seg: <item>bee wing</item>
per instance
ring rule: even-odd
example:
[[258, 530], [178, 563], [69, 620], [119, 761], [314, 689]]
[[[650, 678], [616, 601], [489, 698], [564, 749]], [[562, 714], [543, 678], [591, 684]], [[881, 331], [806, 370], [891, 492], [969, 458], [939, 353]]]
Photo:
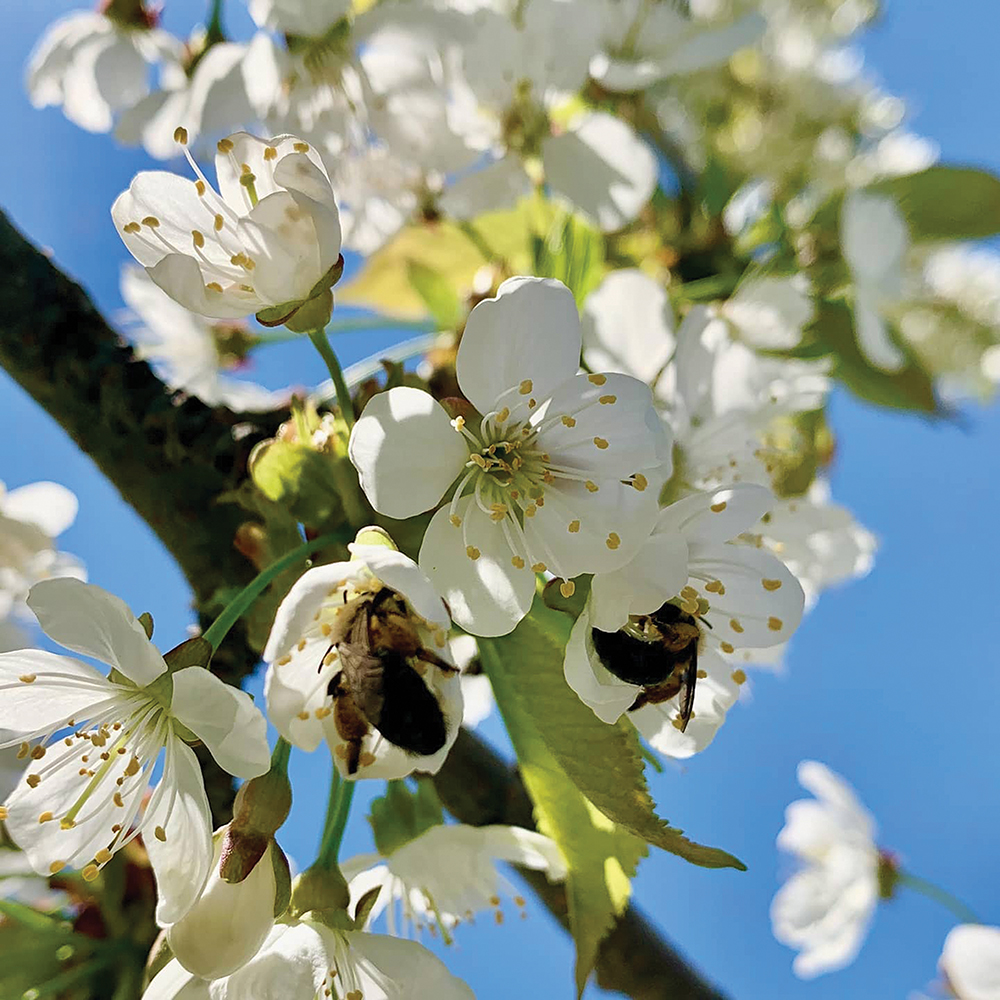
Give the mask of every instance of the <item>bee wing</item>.
[[339, 643], [338, 651], [344, 678], [358, 709], [371, 724], [375, 725], [380, 717], [384, 701], [384, 665], [380, 658], [371, 654], [369, 638], [369, 616], [367, 610], [361, 610], [352, 625], [350, 641]]
[[692, 650], [690, 661], [685, 665], [681, 679], [681, 688], [678, 694], [679, 716], [681, 722], [680, 731], [684, 732], [693, 714], [695, 693], [698, 673], [697, 656], [697, 647]]

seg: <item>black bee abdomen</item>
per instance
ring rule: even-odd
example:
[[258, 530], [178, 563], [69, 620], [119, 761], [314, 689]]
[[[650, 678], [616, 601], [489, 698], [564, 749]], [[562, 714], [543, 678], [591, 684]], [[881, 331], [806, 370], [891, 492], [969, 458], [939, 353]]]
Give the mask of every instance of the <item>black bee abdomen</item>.
[[611, 633], [592, 628], [592, 640], [596, 651], [606, 669], [622, 681], [641, 686], [650, 686], [663, 683], [671, 674], [677, 661], [676, 657], [664, 649], [660, 644], [639, 639], [623, 631]]
[[384, 658], [384, 699], [378, 720], [371, 720], [376, 729], [390, 742], [411, 753], [427, 756], [435, 753], [443, 747], [447, 738], [445, 718], [438, 702], [417, 671], [400, 658], [390, 657]]

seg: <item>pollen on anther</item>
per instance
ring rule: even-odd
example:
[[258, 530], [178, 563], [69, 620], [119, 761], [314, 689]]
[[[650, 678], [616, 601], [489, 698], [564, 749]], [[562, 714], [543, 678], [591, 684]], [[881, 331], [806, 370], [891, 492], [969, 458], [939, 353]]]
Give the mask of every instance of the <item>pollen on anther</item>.
[[524, 559], [519, 556], [512, 556], [511, 562], [514, 568], [521, 569], [525, 568], [525, 563]]
[[133, 234], [137, 233], [141, 231], [141, 227], [139, 223], [133, 221], [128, 223], [123, 227], [123, 231], [129, 234]]
[[599, 403], [603, 405], [611, 405], [615, 403], [617, 399], [616, 395], [612, 395], [603, 395], [599, 397]]
[[566, 427], [571, 428], [575, 427], [577, 422], [575, 418], [567, 414], [562, 416], [561, 419], [562, 422]]
[[204, 247], [205, 243], [205, 239], [203, 234], [198, 230], [192, 230], [192, 239], [194, 246], [200, 249]]
[[221, 231], [224, 227], [224, 219], [221, 214], [217, 213], [214, 217], [214, 228], [217, 232]]
[[105, 864], [111, 859], [113, 855], [111, 851], [106, 848], [102, 848], [95, 853], [95, 861], [99, 864]]
[[199, 179], [195, 183], [196, 192], [200, 197], [204, 196], [207, 189], [205, 182]]
[[737, 619], [732, 618], [729, 623], [730, 627], [734, 632], [739, 633], [744, 632], [744, 629]]
[[734, 653], [735, 647], [731, 644], [725, 641], [721, 641], [720, 646], [721, 650], [725, 653], [730, 654]]
[[217, 141], [217, 148], [220, 153], [226, 154], [230, 152], [234, 149], [234, 143], [228, 137]]
[[603, 386], [607, 380], [606, 376], [602, 374], [592, 374], [588, 376], [588, 381], [597, 386]]
[[614, 532], [610, 532], [606, 540], [606, 544], [609, 549], [615, 550], [620, 546], [621, 540], [619, 535]]
[[19, 747], [18, 751], [16, 755], [16, 759], [21, 760], [28, 756], [30, 749], [30, 745], [26, 742], [22, 742]]
[[727, 509], [727, 501], [721, 501], [711, 505], [710, 510], [717, 513], [722, 512]]
[[599, 489], [598, 485], [592, 481], [587, 480], [585, 484], [586, 488], [589, 492], [594, 493], [598, 491]]
[[32, 773], [27, 775], [25, 780], [28, 785], [32, 788], [37, 787], [41, 780], [40, 775]]
[[137, 773], [140, 769], [141, 765], [137, 757], [133, 756], [132, 760], [129, 763], [124, 770], [124, 776], [130, 777]]
[[731, 675], [732, 679], [737, 685], [741, 685], [746, 682], [747, 678], [746, 673], [741, 669], [735, 669]]
[[569, 598], [573, 596], [575, 592], [575, 583], [570, 580], [562, 582], [559, 587], [560, 592], [564, 598]]
[[112, 798], [115, 806], [120, 808], [124, 808], [124, 802], [120, 792], [115, 792]]
[[504, 423], [510, 416], [510, 410], [508, 407], [504, 407], [497, 413], [496, 418], [497, 422]]
[[269, 161], [273, 160], [277, 158], [277, 149], [271, 146], [267, 146], [264, 151], [263, 158], [265, 161]]
[[150, 228], [155, 228], [159, 227], [160, 223], [159, 219], [154, 216], [147, 216], [142, 219], [142, 225], [146, 226]]
[[217, 293], [222, 293], [223, 289], [221, 285], [217, 282], [212, 281], [206, 284], [205, 289], [213, 291]]
[[534, 517], [537, 512], [537, 507], [535, 503], [531, 503], [524, 510], [524, 517]]
[[166, 842], [167, 838], [165, 830], [162, 826], [159, 825], [154, 828], [154, 834], [157, 839], [162, 842]]
[[579, 532], [580, 528], [580, 520], [573, 520], [568, 526], [568, 531], [571, 533], [575, 533]]
[[174, 130], [173, 136], [174, 141], [182, 145], [187, 145], [188, 141], [188, 133], [186, 128], [179, 126]]
[[55, 817], [51, 811], [45, 811], [40, 814], [38, 818], [38, 823], [41, 824], [52, 821]]
[[541, 573], [546, 571], [548, 566], [543, 562], [539, 561], [531, 566], [531, 570], [536, 573]]
[[481, 554], [480, 550], [474, 546], [470, 545], [466, 547], [466, 553], [469, 559], [474, 561], [480, 558]]
[[762, 584], [763, 588], [768, 591], [777, 591], [782, 585], [782, 581], [779, 579], [774, 579], [762, 578]]
[[96, 879], [99, 873], [99, 869], [97, 865], [93, 864], [89, 864], [80, 872], [85, 881], [92, 881]]
[[594, 437], [593, 442], [598, 449], [603, 450], [607, 449], [609, 447], [609, 443], [607, 440], [600, 437]]
[[783, 627], [783, 621], [779, 618], [773, 616], [768, 618], [768, 628], [773, 631], [780, 631]]
[[30, 756], [32, 760], [38, 760], [44, 757], [46, 752], [45, 747], [39, 744], [32, 749]]
[[303, 721], [307, 721], [310, 717], [310, 713], [305, 710], [298, 713], [297, 718]]
[[461, 526], [462, 520], [460, 516], [456, 515], [450, 515], [449, 520], [452, 525], [456, 528]]
[[61, 860], [57, 860], [50, 863], [49, 868], [50, 874], [56, 874], [64, 868], [67, 862]]
[[523, 379], [519, 385], [519, 393], [522, 395], [529, 395], [533, 390], [533, 381], [530, 379]]
[[300, 142], [293, 143], [293, 148], [296, 152], [303, 153], [308, 153], [310, 148], [307, 142]]
[[33, 673], [29, 674], [19, 675], [19, 681], [25, 684], [30, 684], [36, 681], [37, 675]]

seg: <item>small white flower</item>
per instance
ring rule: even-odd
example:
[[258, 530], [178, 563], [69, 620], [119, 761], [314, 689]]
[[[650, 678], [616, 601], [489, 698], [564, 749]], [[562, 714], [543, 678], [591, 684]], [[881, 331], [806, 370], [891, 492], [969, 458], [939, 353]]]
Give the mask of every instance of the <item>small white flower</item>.
[[894, 200], [887, 196], [857, 190], [847, 195], [842, 206], [840, 235], [843, 256], [853, 276], [855, 286], [854, 309], [855, 324], [859, 348], [874, 366], [890, 372], [900, 369], [906, 359], [890, 335], [883, 313], [886, 306], [902, 296], [904, 260], [909, 244], [908, 227]]
[[1000, 1000], [1000, 928], [974, 924], [963, 924], [952, 929], [946, 938], [939, 964], [950, 994], [961, 1000]]
[[[693, 494], [663, 509], [651, 536], [629, 563], [614, 572], [595, 574], [587, 605], [576, 622], [567, 645], [563, 669], [568, 683], [603, 722], [614, 723], [625, 712], [656, 749], [673, 757], [686, 757], [708, 746], [735, 700], [746, 675], [727, 660], [740, 649], [768, 647], [787, 641], [801, 620], [804, 600], [802, 589], [786, 567], [771, 554], [729, 541], [757, 521], [774, 500], [768, 489], [743, 483], [708, 494]], [[680, 693], [661, 703], [642, 702], [633, 708], [644, 688], [617, 678], [602, 662], [594, 645], [593, 630], [611, 634], [638, 618], [652, 614], [673, 599], [699, 632], [694, 710], [686, 729], [680, 716]]]
[[[50, 874], [68, 865], [83, 867], [84, 878], [92, 878], [117, 850], [141, 832], [159, 885], [157, 920], [165, 925], [179, 918], [199, 896], [211, 863], [211, 826], [200, 766], [187, 741], [202, 740], [223, 769], [245, 779], [264, 773], [269, 764], [265, 720], [246, 693], [225, 684], [200, 665], [171, 672], [139, 622], [120, 599], [96, 587], [68, 578], [36, 583], [27, 601], [48, 636], [74, 651], [112, 666], [110, 677], [76, 659], [39, 650], [24, 650], [0, 654], [0, 729], [10, 733], [3, 745], [21, 742], [20, 756], [28, 766], [22, 781], [5, 802], [6, 827], [39, 874]], [[163, 775], [142, 815], [140, 809], [155, 763], [165, 748]]]
[[66, 118], [90, 132], [107, 132], [113, 127], [115, 114], [136, 104], [147, 94], [150, 64], [176, 57], [181, 44], [170, 35], [152, 26], [154, 17], [144, 11], [145, 22], [126, 25], [111, 17], [92, 11], [75, 11], [54, 22], [36, 45], [29, 59], [27, 71], [27, 88], [33, 107], [62, 106]]
[[[325, 736], [338, 769], [345, 777], [402, 778], [418, 769], [433, 774], [442, 766], [462, 722], [462, 692], [456, 671], [448, 668], [446, 636], [451, 620], [429, 580], [415, 563], [400, 552], [379, 546], [351, 545], [353, 560], [311, 568], [297, 581], [279, 607], [263, 657], [268, 666], [265, 688], [269, 718], [290, 743], [311, 752]], [[399, 734], [439, 744], [423, 753], [391, 742], [388, 713], [391, 695], [412, 700], [416, 693], [373, 676], [371, 681], [379, 689], [351, 690], [354, 673], [340, 662], [346, 654], [356, 661], [366, 643], [373, 657], [395, 659], [413, 673], [400, 681], [423, 684], [430, 695], [425, 712], [404, 727], [425, 723], [426, 731]], [[378, 646], [362, 616], [372, 616], [379, 631], [383, 604], [391, 618], [395, 636], [407, 633], [403, 647]], [[355, 634], [360, 621], [362, 635]]]
[[139, 173], [112, 206], [112, 217], [128, 249], [161, 288], [184, 307], [200, 315], [233, 319], [268, 309], [268, 324], [286, 321], [307, 301], [327, 295], [338, 276], [342, 233], [334, 195], [320, 157], [309, 145], [291, 135], [265, 140], [239, 132], [217, 143], [216, 172], [221, 194], [214, 191], [185, 147], [184, 151], [197, 178], [194, 182], [162, 171]]
[[181, 918], [167, 928], [167, 940], [174, 956], [187, 970], [204, 979], [216, 979], [232, 974], [249, 962], [262, 946], [274, 924], [277, 886], [274, 854], [281, 851], [271, 839], [262, 857], [243, 881], [231, 885], [220, 877], [219, 870], [226, 832], [224, 828], [215, 834], [212, 870], [197, 901]]
[[803, 331], [814, 319], [815, 311], [806, 280], [803, 275], [785, 276], [765, 276], [753, 277], [742, 283], [731, 298], [720, 307], [720, 313], [732, 324], [741, 340], [752, 347], [765, 350], [787, 350], [799, 345]]
[[233, 1000], [272, 1000], [277, 997], [299, 1000], [319, 1000], [334, 995], [343, 1000], [474, 1000], [474, 994], [464, 982], [451, 975], [443, 963], [419, 943], [360, 931], [333, 930], [307, 916], [303, 920], [275, 925], [259, 952], [238, 972], [210, 983], [196, 978], [173, 959], [160, 971], [143, 993], [143, 1000]]
[[425, 926], [440, 930], [446, 941], [454, 927], [463, 919], [471, 921], [476, 913], [492, 909], [498, 922], [502, 921], [501, 895], [509, 897], [523, 911], [526, 903], [513, 886], [497, 872], [496, 861], [504, 861], [544, 872], [553, 883], [565, 879], [567, 868], [554, 840], [532, 831], [501, 825], [478, 827], [459, 825], [436, 825], [387, 856], [364, 855], [353, 858], [341, 867], [349, 883], [352, 907], [373, 888], [381, 889], [367, 920], [369, 926], [385, 911], [389, 934], [408, 936], [412, 924], [418, 931]]
[[653, 409], [648, 386], [631, 377], [614, 374], [577, 374], [581, 341], [579, 320], [572, 294], [557, 280], [519, 277], [504, 281], [495, 298], [482, 301], [470, 314], [457, 356], [457, 377], [463, 394], [483, 416], [471, 424], [460, 416], [450, 421], [443, 407], [427, 393], [403, 386], [374, 396], [353, 430], [348, 451], [374, 509], [391, 517], [406, 518], [434, 507], [460, 477], [450, 501], [433, 516], [421, 546], [420, 565], [446, 598], [456, 623], [476, 635], [500, 635], [511, 631], [531, 606], [537, 572], [547, 571], [567, 580], [582, 573], [609, 570], [627, 561], [647, 535], [656, 515], [656, 496], [642, 472], [669, 460], [669, 441]]
[[225, 405], [237, 412], [267, 411], [287, 404], [289, 391], [271, 391], [255, 383], [223, 375], [220, 370], [219, 339], [242, 332], [235, 321], [213, 322], [189, 311], [180, 305], [153, 282], [146, 270], [132, 265], [122, 267], [120, 282], [121, 294], [128, 307], [133, 310], [141, 325], [129, 328], [128, 335], [137, 345], [137, 355], [153, 364], [161, 378], [172, 389], [179, 389], [196, 396], [210, 406]]
[[[66, 576], [85, 579], [87, 573], [76, 558], [57, 551], [55, 539], [73, 524], [78, 510], [77, 498], [68, 488], [54, 482], [37, 482], [9, 491], [0, 482], [0, 623], [11, 617], [23, 617], [28, 613], [24, 601], [32, 585], [43, 579]], [[13, 622], [6, 622], [6, 635], [0, 636], [0, 642], [9, 649], [18, 636], [17, 627]]]
[[805, 760], [798, 767], [798, 782], [817, 797], [813, 800], [798, 800], [786, 809], [786, 822], [777, 839], [778, 848], [794, 853], [804, 866], [777, 892], [771, 907], [772, 930], [779, 941], [799, 951], [792, 969], [802, 979], [845, 967], [856, 957], [878, 902], [878, 851], [874, 842], [877, 827], [845, 781], [820, 763]]

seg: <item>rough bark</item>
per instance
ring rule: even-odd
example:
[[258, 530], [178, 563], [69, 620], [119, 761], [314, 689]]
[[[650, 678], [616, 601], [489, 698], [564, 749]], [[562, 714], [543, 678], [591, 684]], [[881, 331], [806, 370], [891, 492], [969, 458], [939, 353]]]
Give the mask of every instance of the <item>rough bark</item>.
[[[193, 590], [193, 604], [204, 624], [217, 609], [211, 603], [222, 588], [242, 585], [254, 575], [254, 568], [232, 545], [235, 530], [246, 517], [236, 506], [215, 502], [220, 493], [234, 489], [245, 475], [246, 459], [252, 444], [271, 433], [285, 414], [239, 415], [169, 391], [144, 362], [138, 360], [98, 312], [82, 288], [63, 274], [0, 213], [0, 365], [57, 421], [152, 528], [183, 571]], [[596, 974], [601, 986], [642, 1000], [721, 1000], [722, 995], [700, 977], [636, 909], [631, 906], [603, 944]], [[530, 801], [515, 772], [478, 738], [464, 731], [435, 783], [447, 809], [463, 822], [533, 825]], [[238, 625], [217, 653], [212, 666], [226, 680], [237, 683], [254, 669], [257, 660]], [[222, 821], [231, 803], [232, 785], [208, 758], [202, 758], [214, 813]], [[523, 873], [537, 895], [565, 927], [567, 910], [563, 891], [535, 873]]]

